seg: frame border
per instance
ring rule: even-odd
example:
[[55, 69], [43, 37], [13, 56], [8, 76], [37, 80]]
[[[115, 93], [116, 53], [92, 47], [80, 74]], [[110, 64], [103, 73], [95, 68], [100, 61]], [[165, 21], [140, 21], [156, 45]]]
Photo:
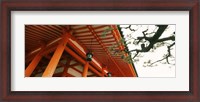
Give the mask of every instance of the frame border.
[[[200, 0], [138, 0], [94, 0], [85, 0], [83, 4], [81, 0], [67, 0], [69, 1], [61, 0], [25, 0], [2, 0], [1, 2], [1, 22], [0, 29], [1, 27], [0, 40], [1, 49], [0, 62], [0, 76], [1, 74], [0, 83], [0, 100], [3, 101], [65, 101], [103, 101], [120, 102], [124, 101], [155, 102], [169, 102], [167, 101], [176, 102], [200, 102], [200, 84], [199, 53], [199, 41], [198, 43], [200, 33], [199, 29], [200, 27], [199, 22]], [[190, 91], [158, 91], [147, 91], [149, 92], [141, 91], [132, 91], [128, 92], [124, 91], [96, 91], [78, 92], [72, 91], [64, 92], [56, 91], [52, 92], [42, 91], [36, 92], [32, 91], [26, 92], [27, 91], [15, 92], [11, 92], [11, 41], [11, 11], [189, 11], [190, 23], [190, 32], [189, 45], [190, 51], [189, 55], [190, 63], [189, 61], [190, 71]]]

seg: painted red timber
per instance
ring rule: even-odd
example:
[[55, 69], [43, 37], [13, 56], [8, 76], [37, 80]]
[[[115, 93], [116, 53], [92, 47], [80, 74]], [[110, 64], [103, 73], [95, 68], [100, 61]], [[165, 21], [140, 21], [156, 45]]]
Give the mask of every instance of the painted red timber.
[[56, 50], [54, 53], [54, 54], [49, 63], [47, 67], [42, 76], [43, 77], [52, 77], [59, 61], [61, 57], [67, 43], [69, 39], [69, 37], [72, 35], [68, 32], [64, 34], [61, 41]]

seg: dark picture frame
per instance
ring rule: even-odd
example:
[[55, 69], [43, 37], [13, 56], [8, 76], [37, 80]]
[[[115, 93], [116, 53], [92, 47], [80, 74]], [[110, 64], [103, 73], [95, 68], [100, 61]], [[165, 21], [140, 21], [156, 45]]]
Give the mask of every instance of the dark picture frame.
[[[200, 84], [199, 53], [199, 33], [200, 35], [199, 27], [200, 29], [199, 22], [199, 10], [200, 0], [84, 0], [84, 4], [82, 0], [2, 0], [1, 3], [1, 18], [0, 43], [1, 47], [0, 75], [0, 100], [4, 102], [24, 101], [24, 102], [29, 101], [38, 102], [36, 101], [47, 102], [56, 101], [54, 102], [63, 101], [70, 101], [86, 101], [84, 102], [93, 101], [123, 102], [131, 101], [132, 102], [200, 102]], [[189, 82], [190, 84], [189, 91], [127, 91], [89, 91], [85, 92], [81, 91], [44, 91], [16, 91], [18, 92], [11, 91], [11, 49], [11, 11], [98, 11], [160, 11], [189, 11], [189, 27], [190, 31], [189, 38], [190, 42], [189, 43], [189, 70]]]

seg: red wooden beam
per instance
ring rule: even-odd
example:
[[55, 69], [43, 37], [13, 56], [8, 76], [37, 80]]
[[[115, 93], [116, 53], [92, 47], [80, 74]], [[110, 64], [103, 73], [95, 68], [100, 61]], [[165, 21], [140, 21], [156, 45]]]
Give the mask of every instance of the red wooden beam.
[[[69, 48], [67, 47], [65, 47], [65, 51], [67, 52], [75, 58], [76, 60], [85, 65], [86, 63], [86, 61], [84, 60], [78, 55]], [[99, 76], [102, 76], [101, 73], [98, 72], [95, 68], [90, 65], [89, 64], [89, 69], [92, 69], [90, 70]]]
[[102, 43], [104, 40], [110, 40], [114, 38], [112, 37], [104, 37], [106, 38], [102, 37], [98, 39], [101, 39]]
[[76, 77], [68, 73], [66, 73], [64, 74], [68, 77]]
[[[81, 44], [73, 37], [72, 36], [69, 42], [70, 47], [72, 47], [82, 58], [86, 59], [86, 53], [88, 52], [85, 47]], [[90, 62], [97, 70], [101, 71], [101, 67], [102, 67], [100, 63], [96, 60], [95, 56], [92, 58], [95, 59]], [[94, 61], [94, 60], [97, 62], [96, 64]], [[97, 65], [98, 62], [99, 65]]]
[[42, 57], [41, 53], [44, 51], [45, 47], [45, 44], [44, 46], [43, 44], [42, 49], [34, 58], [28, 66], [25, 71], [25, 77], [27, 77], [31, 76], [32, 73], [40, 61]]
[[82, 77], [87, 77], [88, 70], [89, 62], [87, 61], [85, 65], [83, 70]]
[[95, 38], [91, 38], [87, 37], [89, 38], [85, 37], [87, 38], [79, 37], [81, 38], [77, 37], [77, 40], [90, 40]]
[[37, 29], [36, 30], [42, 31], [43, 33], [47, 33], [49, 37], [54, 38], [55, 37], [59, 37], [58, 33], [61, 33], [59, 32], [51, 32], [55, 30], [43, 28], [45, 26], [37, 25], [38, 26], [35, 25], [33, 26]]
[[[112, 29], [113, 28], [115, 29], [111, 32], [113, 32], [113, 36], [114, 36], [116, 42], [117, 42], [121, 41], [119, 40], [122, 39], [119, 33], [118, 31], [117, 33], [117, 27], [115, 25], [111, 25]], [[120, 42], [120, 47], [119, 45], [121, 51], [122, 50], [125, 48]]]
[[97, 27], [92, 27], [95, 29], [99, 29], [107, 27], [109, 25], [101, 25]]
[[[113, 33], [113, 35], [116, 41], [117, 41], [118, 43], [121, 38], [120, 34], [116, 25], [112, 25], [111, 27], [114, 28]], [[132, 65], [127, 63], [131, 72], [131, 74], [135, 77], [137, 77], [136, 71], [133, 67]], [[124, 50], [125, 47], [121, 44], [120, 45], [122, 46], [119, 46], [120, 50]], [[125, 55], [126, 56], [128, 56], [127, 52]]]
[[71, 68], [81, 74], [83, 73], [74, 67], [69, 67]]
[[33, 59], [38, 53], [35, 53], [33, 54], [27, 58], [25, 58], [25, 62], [26, 64], [30, 63]]
[[79, 28], [74, 28], [72, 27], [73, 30], [79, 30], [88, 29], [86, 28], [88, 27], [84, 26]]
[[[78, 28], [73, 28], [73, 30], [78, 30], [89, 29], [85, 26]], [[101, 25], [97, 27], [94, 28], [96, 29], [100, 29], [106, 27], [108, 25]]]
[[[79, 34], [88, 33], [92, 33], [89, 31], [83, 31], [75, 33], [75, 34]], [[97, 34], [102, 33], [105, 31], [103, 30], [101, 31], [96, 31]], [[87, 26], [91, 26], [91, 27], [93, 26], [89, 25]]]
[[74, 36], [76, 37], [94, 37], [90, 34], [86, 34], [82, 35], [84, 34], [78, 35], [78, 34]]
[[63, 52], [68, 41], [70, 36], [71, 36], [71, 33], [68, 32], [64, 34], [61, 41], [56, 50], [54, 53], [54, 54], [51, 59], [47, 67], [42, 76], [43, 77], [52, 77], [55, 70], [60, 59]]
[[[42, 55], [49, 54], [49, 53], [54, 51], [56, 48], [55, 46], [50, 46], [51, 45], [57, 43], [59, 41], [60, 41], [61, 38], [57, 38], [56, 40], [51, 41], [48, 43], [46, 44], [49, 45], [48, 48], [49, 46], [48, 50], [45, 50], [42, 54]], [[96, 69], [100, 71], [101, 69], [101, 67], [100, 67], [96, 64], [94, 62], [90, 63], [96, 68], [98, 68]], [[79, 53], [83, 58], [87, 57], [85, 55], [87, 51], [87, 49], [86, 51], [84, 47], [83, 47], [85, 51], [83, 54], [83, 52], [79, 52]], [[80, 49], [74, 46], [71, 41], [68, 43], [72, 44], [69, 46], [73, 46], [71, 47], [75, 48], [76, 51], [80, 51]], [[77, 43], [82, 46], [81, 44], [77, 42], [77, 39], [76, 41]], [[97, 60], [95, 61], [98, 62], [99, 65], [101, 65]], [[75, 39], [74, 37], [73, 40]], [[95, 57], [94, 58], [95, 60]]]
[[[44, 55], [44, 57], [50, 60], [51, 60], [52, 56], [46, 55]], [[59, 65], [63, 67], [65, 67], [65, 64], [59, 61], [58, 64]]]
[[111, 58], [111, 61], [115, 64], [122, 75], [125, 76], [125, 75], [119, 66], [116, 62], [111, 56], [108, 50], [107, 51], [107, 47], [106, 49], [105, 46], [99, 38], [94, 30], [91, 26], [87, 26], [90, 30], [94, 36], [95, 38], [100, 44], [108, 56], [110, 60]]
[[[46, 48], [43, 54], [46, 53], [44, 54], [48, 53], [56, 48], [57, 47], [52, 47], [55, 43], [56, 45], [58, 41], [59, 42], [61, 39], [61, 37], [58, 38], [48, 42], [46, 45]], [[39, 52], [41, 49], [40, 48], [42, 47], [37, 47], [39, 48], [36, 48], [28, 53], [26, 56], [26, 58], [29, 58], [31, 55], [37, 53], [35, 52]], [[40, 50], [36, 50], [39, 49], [40, 49]], [[47, 52], [47, 50], [48, 50], [48, 51]]]
[[102, 43], [111, 43], [116, 41], [114, 40], [111, 40], [107, 41], [102, 41]]

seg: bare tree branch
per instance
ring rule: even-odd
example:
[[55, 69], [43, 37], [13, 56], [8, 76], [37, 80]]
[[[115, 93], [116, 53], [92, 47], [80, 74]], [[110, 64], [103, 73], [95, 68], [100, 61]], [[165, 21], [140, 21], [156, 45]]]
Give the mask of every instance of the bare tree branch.
[[[131, 34], [134, 34], [134, 32], [139, 29], [133, 29], [130, 24], [128, 27], [120, 27], [124, 29], [129, 29], [131, 31], [135, 31], [126, 37], [130, 38], [128, 40], [129, 42], [125, 41], [125, 39], [121, 39], [118, 43], [119, 43], [118, 46], [122, 44], [123, 45], [133, 44], [137, 46], [139, 45], [139, 48], [131, 50], [125, 49], [114, 49], [114, 47], [111, 47], [110, 50], [112, 52], [116, 55], [121, 55], [121, 58], [125, 60], [125, 61], [134, 60], [139, 57], [139, 54], [143, 53], [148, 52], [152, 49], [153, 50], [157, 50], [155, 49], [162, 46], [166, 46], [167, 48], [167, 54], [164, 54], [163, 58], [160, 59], [155, 61], [156, 62], [151, 62], [151, 60], [148, 61], [150, 62], [145, 62], [149, 65], [147, 66], [151, 66], [159, 62], [163, 62], [165, 60], [167, 61], [164, 63], [170, 64], [173, 62], [170, 62], [173, 55], [171, 53], [171, 47], [175, 45], [175, 32], [173, 32], [173, 34], [167, 37], [161, 38], [162, 35], [166, 30], [168, 26], [169, 25], [156, 25], [157, 27], [152, 32], [148, 33], [147, 33], [149, 29], [148, 28], [141, 32], [143, 36], [136, 36], [132, 37]], [[128, 53], [130, 53], [135, 52], [132, 58], [130, 57], [126, 57], [122, 55], [125, 55], [121, 52]], [[171, 44], [165, 41], [170, 41], [173, 43]], [[131, 39], [132, 39], [133, 43], [130, 43]], [[158, 31], [155, 31], [156, 30]], [[167, 46], [168, 45], [170, 46]]]
[[123, 27], [121, 28], [128, 29], [131, 31], [135, 32], [136, 30], [130, 27], [132, 26], [130, 25], [127, 27]]
[[149, 65], [151, 66], [156, 63], [159, 62], [160, 62], [166, 59], [166, 61], [169, 65], [170, 64], [169, 59], [170, 56], [171, 58], [171, 47], [175, 45], [175, 42], [173, 43], [169, 46], [167, 46], [168, 50], [167, 49], [168, 53], [164, 58], [163, 58], [152, 63]]
[[[140, 38], [138, 38], [139, 40], [144, 38], [144, 39], [149, 41], [150, 43], [147, 47], [143, 47], [140, 51], [139, 49], [131, 50], [130, 52], [134, 51], [143, 52], [148, 52], [152, 47], [153, 49], [153, 44], [154, 46], [155, 42], [156, 44], [159, 38], [167, 27], [169, 25], [158, 25], [159, 28], [153, 37], [148, 37], [144, 36]], [[144, 32], [148, 30], [148, 29], [144, 31], [142, 32]]]
[[175, 36], [169, 36], [171, 37], [161, 38], [163, 39], [158, 39], [157, 42], [161, 42], [169, 40], [175, 41]]

